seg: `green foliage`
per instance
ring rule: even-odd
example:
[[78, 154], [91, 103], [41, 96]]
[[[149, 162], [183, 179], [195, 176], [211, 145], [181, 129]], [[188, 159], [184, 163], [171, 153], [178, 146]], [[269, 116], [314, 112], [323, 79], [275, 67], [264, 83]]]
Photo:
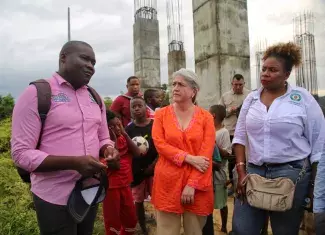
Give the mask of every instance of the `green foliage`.
[[30, 235], [39, 234], [35, 212], [31, 207], [32, 203], [30, 191], [28, 185], [22, 182], [11, 159], [10, 152], [11, 119], [8, 118], [0, 122], [0, 199], [0, 234], [20, 235], [23, 234]]
[[[30, 191], [29, 184], [23, 183], [19, 176], [11, 158], [10, 151], [10, 145], [11, 121], [9, 117], [7, 119], [0, 121], [0, 235], [39, 235], [39, 231], [37, 222], [36, 213], [33, 208], [33, 203]], [[100, 206], [94, 228], [94, 235], [98, 235], [105, 234], [102, 216], [102, 210]]]
[[169, 92], [168, 87], [169, 86], [165, 83], [161, 85], [161, 90], [163, 91], [162, 94], [163, 97], [161, 98], [163, 98], [162, 107], [168, 106], [170, 103]]
[[29, 186], [22, 182], [16, 170], [10, 157], [10, 152], [7, 152], [0, 155], [0, 196], [1, 200], [0, 205], [0, 234], [5, 234], [18, 235], [22, 234], [31, 235], [35, 235], [39, 234], [36, 217], [35, 211], [31, 208], [32, 202], [31, 195], [29, 191]]
[[170, 103], [169, 92], [164, 92], [163, 97], [162, 107], [168, 106]]
[[104, 102], [107, 110], [108, 109], [109, 109], [111, 105], [113, 102], [113, 100], [109, 97], [104, 97]]
[[6, 152], [10, 150], [10, 145], [11, 127], [11, 120], [12, 119], [8, 118], [1, 121], [0, 122], [0, 153]]
[[103, 219], [102, 204], [100, 204], [97, 215], [97, 218], [95, 222], [94, 227], [93, 235], [104, 235], [105, 233], [105, 231]]
[[165, 83], [163, 84], [162, 84], [161, 88], [163, 91], [167, 91], [168, 87], [169, 86]]
[[13, 110], [14, 104], [14, 99], [11, 95], [11, 94], [6, 95], [8, 96], [1, 96], [0, 94], [0, 120], [1, 120], [10, 116], [11, 116]]

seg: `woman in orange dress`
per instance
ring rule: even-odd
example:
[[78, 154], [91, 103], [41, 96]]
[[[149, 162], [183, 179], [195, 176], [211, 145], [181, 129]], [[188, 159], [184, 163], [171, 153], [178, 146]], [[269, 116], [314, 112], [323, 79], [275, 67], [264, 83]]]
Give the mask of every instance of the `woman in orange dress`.
[[199, 88], [197, 82], [197, 75], [192, 71], [185, 69], [181, 69], [173, 74], [173, 86], [172, 90], [173, 98], [173, 104], [166, 107], [162, 108], [156, 112], [153, 126], [152, 135], [159, 157], [158, 161], [155, 168], [154, 180], [152, 192], [152, 202], [156, 209], [157, 231], [157, 235], [179, 235], [181, 227], [181, 217], [183, 217], [183, 224], [185, 235], [202, 235], [202, 229], [205, 224], [207, 215], [211, 214], [213, 210], [212, 162], [212, 158], [215, 141], [215, 130], [213, 118], [209, 112], [195, 105], [194, 104]]

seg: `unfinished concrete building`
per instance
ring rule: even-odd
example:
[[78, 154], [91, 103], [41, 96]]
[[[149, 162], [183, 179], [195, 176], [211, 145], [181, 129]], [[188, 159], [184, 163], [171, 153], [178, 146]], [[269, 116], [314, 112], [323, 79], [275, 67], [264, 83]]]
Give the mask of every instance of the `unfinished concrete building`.
[[172, 74], [182, 68], [186, 68], [186, 54], [184, 48], [183, 26], [182, 23], [182, 0], [167, 0], [167, 21], [168, 43], [168, 86], [170, 101], [172, 96], [171, 94], [172, 86]]
[[296, 85], [302, 87], [306, 88], [310, 93], [317, 96], [318, 94], [318, 85], [316, 65], [315, 45], [314, 28], [314, 15], [310, 12], [305, 12], [307, 13], [301, 14], [294, 18], [294, 39], [295, 43], [301, 47], [302, 57], [302, 65], [295, 69], [296, 75]]
[[222, 94], [231, 89], [231, 81], [233, 76], [238, 73], [243, 75], [245, 79], [247, 88], [250, 89], [250, 61], [249, 38], [247, 10], [247, 0], [192, 0], [193, 8], [194, 40], [195, 62], [196, 72], [200, 79], [201, 90], [198, 97], [198, 102], [200, 106], [207, 108], [213, 104], [217, 104]]
[[135, 22], [133, 26], [134, 36], [133, 35], [134, 45], [134, 74], [140, 78], [141, 86], [142, 90], [149, 88], [161, 88], [160, 71], [160, 56], [159, 33], [159, 23], [157, 19], [157, 0], [135, 0], [134, 3], [135, 15], [134, 13]]
[[267, 47], [267, 41], [265, 40], [263, 41], [259, 41], [255, 48], [256, 48], [255, 54], [256, 66], [256, 87], [257, 89], [261, 87], [261, 85], [260, 78], [263, 64], [263, 60], [262, 60]]

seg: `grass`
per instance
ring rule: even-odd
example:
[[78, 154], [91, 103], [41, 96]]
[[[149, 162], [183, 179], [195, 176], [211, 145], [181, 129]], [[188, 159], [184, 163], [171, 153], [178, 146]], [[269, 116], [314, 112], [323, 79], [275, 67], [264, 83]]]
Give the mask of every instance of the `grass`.
[[0, 199], [1, 197], [0, 206], [0, 234], [13, 235], [33, 235], [39, 234], [35, 212], [31, 207], [31, 196], [28, 185], [22, 182], [11, 159], [10, 150], [11, 120], [9, 119], [5, 119], [0, 122]]
[[[19, 176], [11, 158], [10, 149], [11, 121], [9, 118], [4, 120], [0, 121], [0, 199], [0, 235], [39, 235], [39, 231], [35, 212], [33, 208], [33, 204], [31, 195], [29, 185], [23, 182], [22, 181]], [[94, 228], [94, 235], [100, 235], [105, 234], [104, 229], [102, 215], [102, 210], [100, 206]]]
[[0, 234], [16, 235], [20, 235], [24, 234], [29, 235], [39, 234], [35, 212], [31, 207], [31, 195], [29, 191], [29, 186], [21, 181], [19, 176], [10, 157], [9, 151], [0, 155], [0, 196], [1, 200], [0, 205]]

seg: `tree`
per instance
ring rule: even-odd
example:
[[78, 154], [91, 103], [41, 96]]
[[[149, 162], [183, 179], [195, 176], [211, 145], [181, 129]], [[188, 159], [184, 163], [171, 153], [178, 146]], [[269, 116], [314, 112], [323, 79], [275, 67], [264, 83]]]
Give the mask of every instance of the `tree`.
[[0, 120], [1, 120], [7, 117], [11, 116], [14, 106], [14, 99], [11, 94], [9, 94], [5, 96], [1, 96], [0, 94]]
[[170, 97], [169, 99], [169, 94], [168, 85], [165, 83], [161, 85], [162, 93], [162, 100], [163, 98], [162, 106], [164, 107], [169, 105], [170, 103], [169, 101]]
[[165, 91], [167, 91], [168, 87], [166, 83], [164, 83], [163, 85], [162, 83], [161, 89]]
[[113, 101], [110, 97], [104, 97], [104, 102], [107, 110], [108, 109], [109, 109]]

